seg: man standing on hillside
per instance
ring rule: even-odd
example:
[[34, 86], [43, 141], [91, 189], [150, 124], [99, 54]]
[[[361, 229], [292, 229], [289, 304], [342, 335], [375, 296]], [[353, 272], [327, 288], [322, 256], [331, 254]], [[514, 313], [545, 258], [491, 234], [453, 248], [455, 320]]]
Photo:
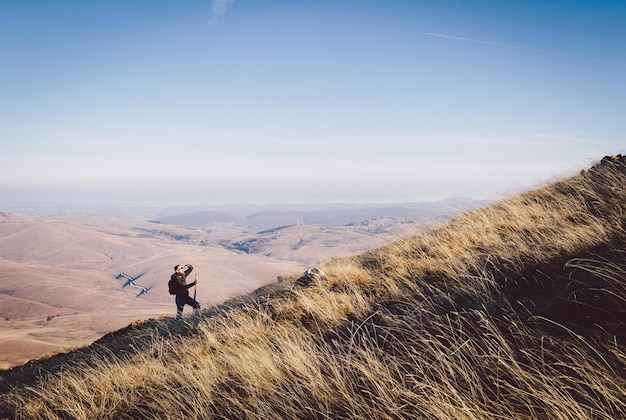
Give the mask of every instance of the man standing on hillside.
[[193, 298], [189, 297], [189, 288], [190, 288], [196, 285], [197, 281], [189, 284], [186, 283], [186, 278], [193, 269], [193, 265], [187, 264], [185, 265], [177, 265], [174, 267], [174, 271], [169, 282], [170, 292], [171, 293], [176, 295], [175, 301], [177, 308], [177, 314], [176, 319], [179, 320], [182, 318], [184, 306], [189, 305], [193, 307], [197, 312], [200, 308], [200, 304]]

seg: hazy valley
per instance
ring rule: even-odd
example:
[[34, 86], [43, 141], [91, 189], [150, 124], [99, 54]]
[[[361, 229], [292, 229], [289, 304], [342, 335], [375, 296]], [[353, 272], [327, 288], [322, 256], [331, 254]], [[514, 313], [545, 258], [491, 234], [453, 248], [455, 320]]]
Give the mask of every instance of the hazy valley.
[[383, 245], [396, 238], [416, 233], [450, 217], [461, 209], [480, 204], [470, 200], [452, 200], [436, 204], [404, 205], [395, 206], [290, 208], [275, 206], [250, 213], [209, 210], [166, 215], [149, 220], [129, 219], [98, 215], [50, 215], [42, 217], [0, 212], [0, 259], [3, 269], [0, 273], [0, 366], [9, 367], [46, 354], [85, 345], [136, 320], [175, 315], [175, 307], [165, 285], [176, 263], [194, 264], [194, 277], [198, 278], [197, 297], [205, 308], [275, 281], [278, 276], [298, 273], [334, 257], [352, 254]]

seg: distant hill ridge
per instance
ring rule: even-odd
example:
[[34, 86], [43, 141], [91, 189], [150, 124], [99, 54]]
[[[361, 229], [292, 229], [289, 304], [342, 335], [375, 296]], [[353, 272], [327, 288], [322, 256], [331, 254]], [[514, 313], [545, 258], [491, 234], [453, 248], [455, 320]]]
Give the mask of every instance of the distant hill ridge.
[[[296, 274], [223, 307], [211, 309], [181, 325], [168, 319], [151, 320], [110, 335], [89, 349], [41, 360], [3, 373], [2, 414], [25, 418], [292, 418], [398, 418], [477, 419], [626, 418], [626, 257], [626, 158], [620, 155], [608, 156], [581, 174], [458, 216], [445, 225], [355, 256], [330, 260], [304, 281]], [[32, 380], [49, 369], [52, 374]]]
[[233, 213], [220, 211], [201, 211], [161, 217], [153, 220], [155, 222], [194, 228], [217, 226], [229, 226], [255, 232], [266, 230], [282, 226], [289, 226], [301, 224], [317, 226], [340, 226], [385, 217], [419, 220], [439, 218], [444, 218], [455, 212], [484, 205], [485, 201], [466, 198], [453, 198], [433, 203], [410, 203], [383, 205], [363, 204], [341, 205], [337, 204], [334, 208], [315, 209], [307, 210], [304, 204], [301, 209], [289, 208], [274, 208], [270, 205], [268, 209], [256, 211], [244, 216]]

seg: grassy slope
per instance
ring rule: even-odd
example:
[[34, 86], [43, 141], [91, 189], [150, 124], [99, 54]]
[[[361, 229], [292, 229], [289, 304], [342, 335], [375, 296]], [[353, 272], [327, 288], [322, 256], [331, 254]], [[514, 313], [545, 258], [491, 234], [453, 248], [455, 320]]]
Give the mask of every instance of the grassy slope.
[[[137, 351], [130, 350], [126, 334], [109, 337], [108, 352], [96, 351], [43, 380], [20, 384], [2, 397], [5, 408], [23, 418], [392, 418], [626, 418], [626, 252], [626, 159], [607, 159], [580, 175], [457, 217], [447, 225], [357, 256], [333, 260], [321, 267], [325, 275], [305, 287], [293, 286], [293, 279], [277, 284], [273, 292], [191, 320], [184, 326], [166, 326], [167, 320], [148, 322], [136, 342]], [[127, 352], [117, 352], [124, 341]]]

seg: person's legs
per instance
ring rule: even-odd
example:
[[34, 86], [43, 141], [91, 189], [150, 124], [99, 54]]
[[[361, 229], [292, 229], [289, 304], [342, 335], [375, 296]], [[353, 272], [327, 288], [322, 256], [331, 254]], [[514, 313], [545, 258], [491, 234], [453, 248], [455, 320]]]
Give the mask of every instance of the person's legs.
[[177, 312], [176, 319], [178, 320], [182, 319], [183, 311], [185, 303], [185, 299], [180, 297], [176, 296], [176, 300]]
[[198, 302], [192, 298], [190, 298], [190, 305], [196, 310], [200, 310], [201, 306], [200, 306], [199, 302]]
[[177, 314], [176, 319], [178, 320], [182, 319], [183, 311], [185, 305], [190, 305], [197, 313], [200, 309], [200, 304], [195, 300], [189, 296], [183, 297], [178, 297], [177, 295], [176, 300], [177, 310]]
[[199, 312], [201, 308], [200, 304], [195, 300], [194, 299], [190, 299], [193, 301], [192, 307], [194, 308], [194, 311], [196, 314], [199, 313]]
[[188, 296], [185, 301], [185, 305], [186, 304], [190, 306], [197, 312], [200, 310], [200, 304], [195, 300], [189, 296]]

